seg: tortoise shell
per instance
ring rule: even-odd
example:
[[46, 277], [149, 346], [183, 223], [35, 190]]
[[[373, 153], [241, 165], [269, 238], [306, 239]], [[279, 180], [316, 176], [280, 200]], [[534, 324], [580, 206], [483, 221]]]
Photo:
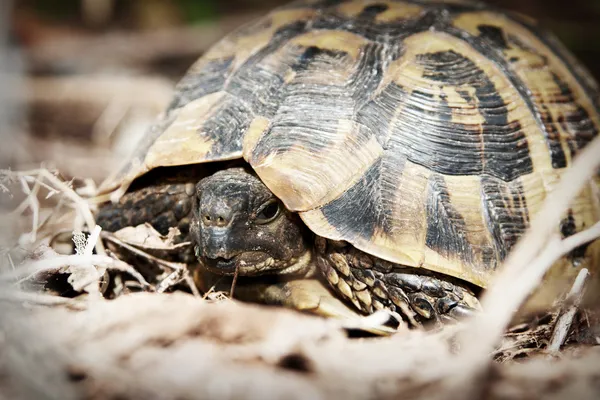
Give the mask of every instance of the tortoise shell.
[[[347, 241], [360, 250], [395, 263], [437, 271], [485, 287], [565, 169], [581, 149], [598, 134], [600, 123], [600, 95], [595, 81], [553, 37], [540, 31], [531, 20], [480, 4], [457, 1], [295, 1], [227, 36], [195, 63], [177, 87], [175, 98], [158, 123], [148, 132], [128, 165], [102, 185], [104, 191], [121, 187], [121, 194], [134, 179], [154, 168], [243, 158], [287, 208], [297, 212], [315, 234], [331, 239]], [[600, 219], [591, 184], [579, 194], [565, 220], [571, 233]]]

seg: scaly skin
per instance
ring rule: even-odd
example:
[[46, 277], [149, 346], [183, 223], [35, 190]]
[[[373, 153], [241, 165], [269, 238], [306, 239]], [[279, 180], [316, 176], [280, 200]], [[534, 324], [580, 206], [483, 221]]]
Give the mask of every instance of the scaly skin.
[[107, 204], [101, 207], [96, 217], [96, 222], [107, 231], [114, 232], [126, 227], [150, 223], [160, 234], [167, 235], [170, 227], [177, 227], [181, 233], [176, 242], [190, 241], [189, 231], [194, 189], [194, 183], [161, 183], [126, 193], [117, 204]]
[[349, 244], [317, 237], [315, 244], [317, 265], [333, 289], [358, 309], [367, 314], [385, 308], [398, 312], [414, 326], [429, 322], [438, 323], [451, 322], [470, 315], [481, 307], [469, 285], [456, 279], [422, 269], [410, 268], [388, 262], [358, 250]]

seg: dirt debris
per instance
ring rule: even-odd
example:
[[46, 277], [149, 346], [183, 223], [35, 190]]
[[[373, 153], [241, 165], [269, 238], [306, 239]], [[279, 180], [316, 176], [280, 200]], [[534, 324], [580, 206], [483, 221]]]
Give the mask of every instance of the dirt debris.
[[[411, 330], [388, 338], [348, 339], [344, 330], [335, 322], [284, 310], [237, 303], [230, 301], [212, 304], [184, 293], [164, 294], [139, 293], [90, 304], [83, 311], [60, 307], [53, 308], [3, 307], [2, 329], [5, 336], [4, 348], [10, 371], [30, 390], [42, 390], [46, 398], [203, 399], [207, 398], [288, 399], [448, 398], [458, 364], [449, 331], [429, 333]], [[555, 399], [593, 399], [600, 395], [600, 347], [580, 347], [553, 359], [541, 353], [522, 363], [491, 364], [479, 385], [484, 389], [479, 396], [467, 398], [514, 399], [542, 398]]]

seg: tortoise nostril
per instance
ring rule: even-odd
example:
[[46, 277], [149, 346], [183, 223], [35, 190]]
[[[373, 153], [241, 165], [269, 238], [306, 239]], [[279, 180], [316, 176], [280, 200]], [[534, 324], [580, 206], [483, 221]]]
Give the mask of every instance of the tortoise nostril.
[[213, 210], [203, 214], [202, 219], [204, 225], [209, 226], [217, 226], [222, 227], [228, 225], [231, 220], [233, 216], [225, 210]]

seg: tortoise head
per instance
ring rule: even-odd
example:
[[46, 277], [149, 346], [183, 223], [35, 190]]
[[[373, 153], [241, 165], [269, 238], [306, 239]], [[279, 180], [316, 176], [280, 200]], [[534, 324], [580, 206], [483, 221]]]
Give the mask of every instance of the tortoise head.
[[311, 261], [311, 253], [307, 239], [307, 230], [297, 215], [288, 211], [267, 187], [255, 176], [241, 168], [233, 168], [220, 171], [200, 181], [196, 187], [196, 200], [194, 204], [191, 226], [191, 234], [195, 247], [195, 253], [201, 265], [212, 272], [224, 275], [233, 274], [237, 268], [239, 275], [284, 274], [302, 272]]

